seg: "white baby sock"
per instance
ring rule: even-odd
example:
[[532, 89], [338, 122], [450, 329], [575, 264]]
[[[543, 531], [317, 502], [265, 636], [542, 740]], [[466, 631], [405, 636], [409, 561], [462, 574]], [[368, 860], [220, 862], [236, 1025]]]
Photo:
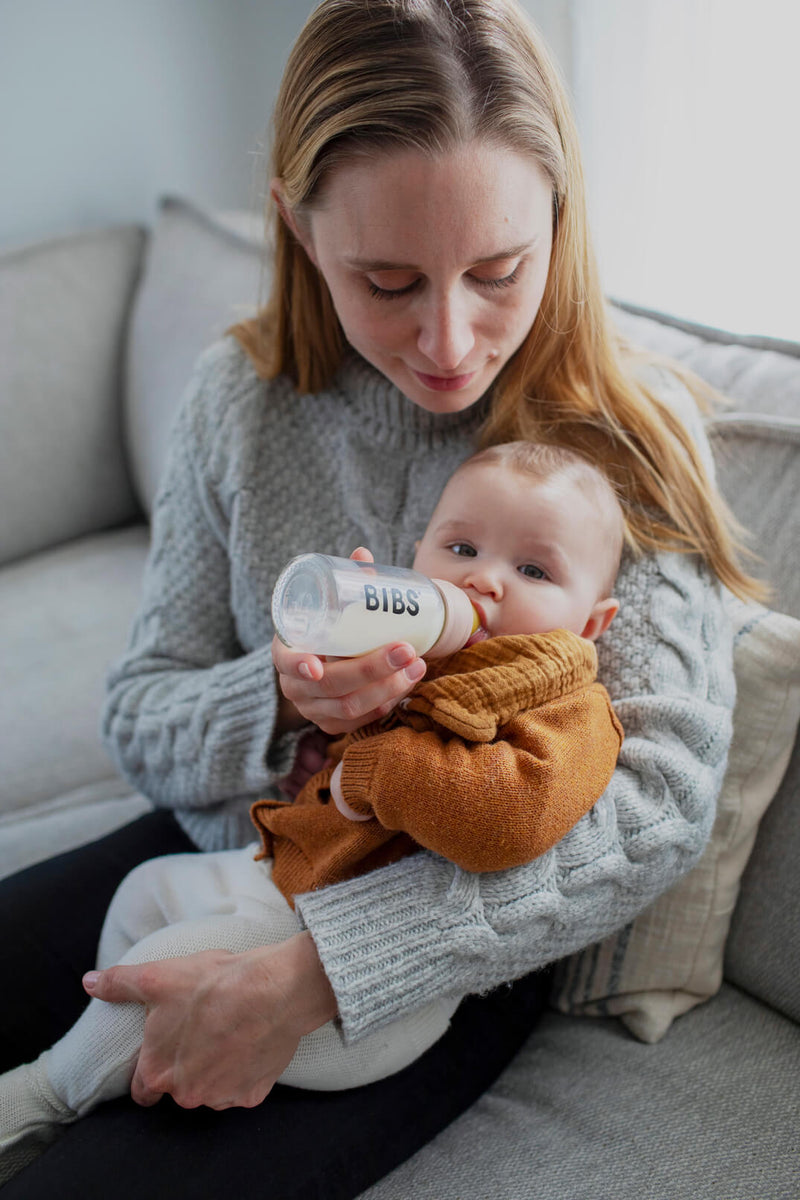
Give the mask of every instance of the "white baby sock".
[[74, 1121], [77, 1115], [59, 1099], [49, 1083], [41, 1056], [36, 1062], [22, 1065], [0, 1076], [0, 1186], [35, 1159], [58, 1135], [59, 1127]]

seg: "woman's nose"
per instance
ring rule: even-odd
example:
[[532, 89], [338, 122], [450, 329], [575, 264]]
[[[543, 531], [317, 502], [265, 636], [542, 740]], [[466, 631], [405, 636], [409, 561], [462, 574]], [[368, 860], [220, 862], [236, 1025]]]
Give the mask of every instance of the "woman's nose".
[[475, 343], [468, 306], [459, 297], [450, 295], [432, 299], [423, 313], [418, 336], [418, 349], [441, 371], [454, 372], [466, 361]]

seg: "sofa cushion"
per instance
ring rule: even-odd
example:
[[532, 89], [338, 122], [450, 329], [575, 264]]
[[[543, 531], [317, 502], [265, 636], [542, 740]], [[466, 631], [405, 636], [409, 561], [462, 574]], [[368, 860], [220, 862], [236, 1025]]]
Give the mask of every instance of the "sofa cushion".
[[800, 1071], [800, 1032], [795, 1024], [726, 984], [713, 1004], [696, 1009], [675, 1026], [668, 1042], [652, 1047], [633, 1040], [613, 1021], [582, 1022], [553, 1013], [546, 1015], [495, 1086], [423, 1150], [360, 1196], [360, 1200], [459, 1200], [469, 1197], [535, 1198], [539, 1200], [700, 1200], [783, 1200], [797, 1192], [797, 1114]]
[[195, 363], [201, 352], [231, 325], [256, 309], [260, 294], [265, 242], [258, 229], [258, 221], [241, 214], [213, 214], [183, 200], [168, 197], [161, 201], [159, 214], [149, 242], [144, 272], [135, 303], [128, 346], [125, 423], [132, 471], [139, 499], [149, 514], [162, 469], [170, 426]]
[[739, 336], [638, 307], [618, 304], [613, 308], [615, 323], [624, 336], [636, 344], [678, 360], [704, 378], [725, 395], [735, 401], [737, 409], [757, 413], [800, 418], [800, 343], [760, 337]]
[[136, 227], [118, 227], [45, 241], [0, 254], [0, 510], [4, 514], [0, 531], [0, 562], [5, 562], [133, 518], [137, 511], [121, 440], [121, 374], [122, 352], [132, 294], [138, 275], [145, 233]]
[[147, 799], [136, 793], [119, 778], [110, 778], [79, 788], [30, 807], [0, 814], [0, 879], [50, 857], [76, 848], [101, 837], [151, 811], [153, 806]]
[[[800, 858], [800, 737], [779, 790], [761, 823], [755, 846], [742, 879], [741, 895], [733, 917], [726, 947], [725, 968], [726, 977], [800, 1023], [800, 939], [798, 867]], [[796, 1106], [800, 1110], [800, 1094]]]
[[[735, 715], [735, 744], [710, 848], [698, 868], [623, 931], [563, 962], [557, 972], [553, 1001], [563, 1011], [586, 1014], [619, 1013], [637, 1035], [651, 1041], [663, 1036], [675, 1016], [713, 993], [719, 983], [726, 933], [738, 886], [759, 820], [780, 783], [794, 739], [798, 716], [798, 656], [796, 623], [776, 617], [753, 620], [739, 609], [735, 675], [743, 697]], [[774, 602], [800, 616], [800, 582], [796, 567], [796, 547], [800, 542], [800, 422], [781, 418], [726, 415], [710, 427], [720, 485], [739, 519], [748, 524], [761, 557], [760, 574], [779, 580]], [[800, 889], [795, 873], [789, 877], [790, 856], [785, 856], [783, 876], [787, 894], [797, 906]], [[771, 968], [778, 970], [780, 962], [773, 956], [760, 965], [760, 994], [764, 994]], [[784, 941], [796, 935], [781, 922]], [[775, 981], [782, 996], [785, 990], [776, 973]], [[774, 855], [785, 853], [777, 842]]]
[[[715, 419], [709, 430], [716, 463], [719, 486], [738, 519], [750, 533], [749, 547], [758, 556], [746, 565], [752, 573], [768, 581], [773, 587], [770, 607], [800, 618], [800, 572], [798, 568], [798, 548], [800, 544], [800, 418], [753, 417], [742, 414], [731, 414]], [[798, 389], [797, 403], [800, 414], [800, 393]]]
[[140, 593], [140, 580], [148, 542], [147, 527], [140, 525], [85, 538], [6, 566], [0, 574], [0, 654], [3, 682], [0, 694], [0, 813], [5, 814], [44, 802], [90, 784], [113, 778], [116, 773], [100, 742], [99, 725], [107, 667], [123, 650]]
[[639, 1039], [655, 1042], [666, 1034], [674, 1018], [715, 994], [722, 981], [725, 942], [739, 891], [739, 881], [751, 852], [761, 818], [778, 789], [790, 758], [800, 718], [800, 621], [730, 598], [729, 604], [735, 627], [735, 667], [737, 691], [733, 742], [710, 842], [699, 864], [624, 930], [585, 952], [566, 959], [557, 969], [552, 1002], [562, 1011], [585, 1015], [617, 1015]]

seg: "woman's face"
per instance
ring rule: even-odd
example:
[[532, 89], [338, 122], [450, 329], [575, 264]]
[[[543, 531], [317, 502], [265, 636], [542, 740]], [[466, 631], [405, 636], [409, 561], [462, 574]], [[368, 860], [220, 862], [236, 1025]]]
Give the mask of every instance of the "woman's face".
[[463, 411], [483, 395], [526, 336], [539, 309], [546, 282], [552, 243], [552, 188], [535, 160], [496, 146], [475, 142], [437, 157], [403, 151], [351, 162], [335, 170], [298, 235], [325, 279], [348, 342], [416, 404], [434, 413]]

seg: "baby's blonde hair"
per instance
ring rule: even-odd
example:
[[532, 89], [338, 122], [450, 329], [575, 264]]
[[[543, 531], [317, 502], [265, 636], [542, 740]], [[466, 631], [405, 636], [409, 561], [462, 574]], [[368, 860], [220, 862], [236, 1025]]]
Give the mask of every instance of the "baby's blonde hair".
[[451, 478], [463, 471], [482, 465], [496, 465], [539, 481], [544, 481], [558, 477], [577, 487], [592, 501], [607, 557], [600, 598], [611, 597], [619, 567], [625, 535], [625, 519], [621, 503], [612, 485], [602, 471], [585, 457], [566, 447], [520, 440], [512, 442], [495, 444], [476, 453], [462, 463]]

